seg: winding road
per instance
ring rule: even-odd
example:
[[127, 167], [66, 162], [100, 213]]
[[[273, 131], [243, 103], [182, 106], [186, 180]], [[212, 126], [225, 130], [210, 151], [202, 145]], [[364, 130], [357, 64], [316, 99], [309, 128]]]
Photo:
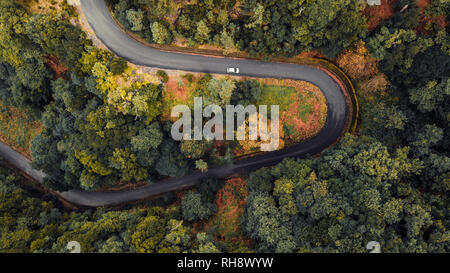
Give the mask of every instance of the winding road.
[[[89, 192], [81, 190], [73, 190], [57, 193], [70, 203], [80, 206], [93, 207], [114, 205], [147, 198], [171, 191], [187, 188], [198, 184], [202, 178], [213, 176], [221, 178], [237, 173], [254, 170], [263, 167], [277, 164], [285, 157], [302, 157], [319, 153], [336, 142], [344, 132], [349, 112], [344, 91], [334, 79], [321, 69], [306, 65], [260, 61], [243, 59], [222, 58], [162, 51], [148, 47], [138, 42], [122, 31], [112, 18], [104, 0], [80, 0], [83, 12], [98, 38], [115, 54], [135, 64], [166, 69], [171, 69], [220, 74], [226, 74], [226, 67], [239, 67], [241, 75], [256, 77], [286, 78], [311, 82], [322, 90], [327, 102], [328, 111], [325, 125], [321, 131], [315, 136], [303, 143], [291, 146], [282, 150], [263, 154], [236, 161], [231, 165], [211, 169], [207, 172], [195, 174], [178, 178], [172, 178], [161, 182], [131, 190], [115, 192]], [[42, 182], [43, 174], [29, 167], [29, 161], [1, 144], [0, 153], [12, 164], [37, 180]]]

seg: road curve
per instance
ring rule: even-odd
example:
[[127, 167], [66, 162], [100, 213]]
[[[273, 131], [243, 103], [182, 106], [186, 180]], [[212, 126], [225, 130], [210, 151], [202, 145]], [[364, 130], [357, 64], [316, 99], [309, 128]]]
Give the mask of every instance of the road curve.
[[[258, 61], [254, 60], [223, 58], [168, 52], [148, 47], [131, 38], [116, 25], [109, 12], [104, 0], [80, 0], [83, 12], [98, 38], [115, 54], [135, 64], [166, 69], [174, 69], [198, 72], [225, 74], [227, 67], [239, 67], [242, 75], [254, 77], [286, 78], [310, 82], [320, 88], [326, 98], [328, 110], [326, 123], [320, 132], [315, 136], [303, 143], [291, 146], [282, 150], [268, 153], [236, 161], [232, 165], [210, 169], [208, 172], [195, 174], [178, 178], [172, 178], [162, 182], [130, 190], [115, 192], [89, 192], [81, 190], [72, 190], [60, 193], [63, 198], [76, 205], [91, 207], [114, 205], [138, 200], [154, 196], [171, 191], [190, 187], [200, 182], [202, 178], [213, 176], [221, 178], [244, 171], [248, 171], [275, 164], [287, 157], [302, 157], [319, 153], [334, 143], [344, 132], [349, 112], [344, 93], [339, 84], [323, 70], [311, 66], [294, 64]], [[43, 178], [36, 174], [35, 178]]]
[[42, 182], [42, 181], [45, 176], [45, 174], [41, 171], [33, 169], [30, 165], [31, 161], [5, 144], [2, 142], [0, 142], [0, 156], [7, 162], [16, 168], [20, 170], [32, 178], [40, 182]]

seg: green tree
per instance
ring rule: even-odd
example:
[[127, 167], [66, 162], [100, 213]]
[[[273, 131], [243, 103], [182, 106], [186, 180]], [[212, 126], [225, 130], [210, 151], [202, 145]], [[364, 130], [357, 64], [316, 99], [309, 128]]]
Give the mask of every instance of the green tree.
[[206, 204], [200, 199], [202, 199], [200, 194], [192, 191], [188, 191], [183, 197], [181, 205], [182, 209], [182, 215], [184, 220], [192, 221], [206, 219], [213, 214], [216, 210], [215, 204], [207, 203]]
[[195, 164], [196, 168], [202, 172], [206, 172], [208, 169], [208, 164], [204, 161], [201, 159], [197, 160], [196, 159]]
[[428, 82], [424, 87], [412, 89], [410, 92], [410, 98], [411, 102], [417, 105], [419, 110], [423, 112], [429, 112], [435, 110], [439, 106], [445, 101], [448, 100], [448, 96], [450, 96], [450, 79], [446, 79], [448, 80], [439, 84], [435, 81]]
[[151, 29], [153, 37], [154, 42], [158, 43], [159, 44], [169, 44], [171, 41], [171, 36], [169, 32], [166, 27], [162, 24], [157, 22], [153, 22], [151, 26]]
[[208, 41], [209, 39], [210, 30], [206, 24], [203, 20], [202, 20], [197, 23], [197, 26], [195, 38], [200, 44], [202, 44]]
[[138, 10], [131, 9], [126, 11], [126, 15], [127, 19], [131, 25], [131, 30], [137, 32], [142, 31], [144, 28], [143, 21], [144, 17], [144, 13], [142, 10], [138, 9]]

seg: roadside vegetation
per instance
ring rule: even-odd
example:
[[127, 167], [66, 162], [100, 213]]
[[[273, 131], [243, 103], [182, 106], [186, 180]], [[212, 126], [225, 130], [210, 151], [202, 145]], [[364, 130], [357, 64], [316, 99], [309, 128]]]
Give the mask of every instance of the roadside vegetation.
[[[171, 110], [175, 105], [184, 104], [193, 109], [194, 97], [201, 97], [208, 101], [215, 102], [224, 109], [226, 104], [237, 105], [255, 105], [258, 109], [259, 105], [267, 105], [270, 110], [270, 105], [279, 105], [280, 122], [279, 135], [282, 136], [278, 149], [281, 149], [287, 145], [298, 144], [317, 134], [325, 124], [327, 109], [325, 98], [317, 87], [307, 82], [300, 81], [273, 79], [269, 78], [263, 79], [231, 76], [208, 75], [197, 73], [182, 74], [175, 72], [168, 77], [162, 96], [162, 120], [177, 121], [170, 117]], [[222, 152], [230, 148], [234, 156], [244, 156], [260, 151], [260, 141], [246, 141], [218, 141], [210, 144], [208, 150], [212, 146], [219, 146]], [[221, 99], [211, 97], [219, 86], [229, 86], [229, 90], [220, 90]], [[182, 148], [186, 148], [188, 142], [184, 142]], [[193, 154], [186, 154], [190, 159]], [[224, 96], [227, 92], [232, 94]], [[205, 150], [200, 153], [205, 155]], [[223, 100], [226, 96], [230, 97]]]
[[17, 0], [18, 4], [19, 3], [23, 6], [29, 11], [35, 13], [40, 13], [59, 12], [64, 9], [71, 9], [71, 7], [66, 4], [66, 0]]
[[138, 36], [147, 42], [160, 45], [169, 45], [180, 48], [197, 48], [229, 54], [245, 52], [253, 56], [295, 56], [305, 51], [320, 50], [327, 56], [334, 57], [344, 48], [351, 46], [354, 42], [365, 36], [366, 28], [365, 20], [360, 16], [360, 8], [364, 6], [365, 1], [352, 1], [340, 0], [331, 2], [327, 0], [309, 1], [292, 1], [288, 0], [278, 1], [245, 0], [241, 1], [232, 0], [216, 1], [212, 0], [202, 1], [170, 1], [108, 0], [109, 5], [115, 17], [125, 29]]

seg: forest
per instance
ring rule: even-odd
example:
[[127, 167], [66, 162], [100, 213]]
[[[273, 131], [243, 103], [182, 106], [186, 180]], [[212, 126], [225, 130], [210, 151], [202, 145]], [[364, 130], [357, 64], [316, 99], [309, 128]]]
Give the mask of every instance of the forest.
[[68, 241], [79, 241], [84, 252], [110, 253], [141, 252], [177, 253], [187, 251], [194, 253], [213, 253], [221, 251], [224, 245], [216, 243], [211, 235], [201, 232], [192, 237], [192, 228], [184, 223], [180, 207], [173, 205], [163, 207], [156, 204], [151, 204], [147, 207], [117, 211], [105, 209], [89, 210], [82, 212], [69, 211], [53, 200], [51, 196], [33, 193], [18, 186], [23, 178], [4, 167], [0, 167], [0, 220], [0, 252], [5, 253], [63, 253], [67, 252], [66, 246]]
[[[383, 252], [450, 252], [449, 192], [450, 188], [449, 126], [450, 118], [450, 44], [447, 20], [450, 13], [450, 2], [443, 0], [420, 1], [412, 0], [382, 1], [382, 7], [370, 7], [362, 0], [281, 0], [217, 0], [195, 1], [145, 0], [107, 0], [111, 12], [124, 29], [152, 44], [193, 48], [215, 47], [226, 55], [231, 52], [242, 52], [254, 58], [296, 58], [300, 56], [318, 56], [336, 64], [346, 72], [356, 86], [361, 112], [357, 133], [344, 135], [338, 143], [316, 156], [302, 159], [286, 159], [278, 165], [238, 175], [243, 182], [233, 186], [233, 179], [209, 179], [190, 190], [166, 194], [159, 199], [116, 208], [73, 210], [64, 207], [52, 196], [34, 193], [23, 186], [25, 178], [5, 167], [0, 168], [0, 252], [65, 252], [67, 241], [78, 240], [86, 252], [277, 252], [281, 253], [366, 252], [367, 241], [380, 241]], [[30, 154], [34, 166], [48, 174], [42, 185], [47, 189], [62, 191], [70, 189], [100, 190], [122, 184], [152, 184], [169, 177], [181, 176], [234, 162], [236, 143], [224, 148], [207, 141], [176, 142], [169, 135], [172, 121], [164, 117], [167, 101], [164, 90], [175, 76], [160, 69], [151, 80], [135, 75], [135, 68], [124, 60], [95, 45], [82, 28], [72, 22], [78, 18], [77, 10], [65, 1], [57, 3], [58, 8], [43, 12], [30, 11], [28, 1], [1, 0], [0, 5], [0, 98], [1, 106], [19, 108], [29, 121], [42, 123], [42, 131], [30, 140]], [[271, 88], [255, 79], [220, 79], [208, 74], [194, 76], [188, 73], [182, 76], [184, 82], [193, 86], [192, 96], [200, 95], [221, 106], [231, 103], [259, 104]], [[224, 208], [228, 201], [237, 207], [232, 216], [228, 215]], [[227, 227], [227, 217], [235, 217], [235, 227]], [[382, 9], [389, 9], [390, 13], [377, 14]]]
[[321, 50], [326, 56], [335, 57], [342, 49], [351, 45], [357, 40], [366, 37], [367, 27], [364, 19], [359, 12], [359, 2], [344, 0], [335, 1], [321, 0], [314, 1], [296, 0], [269, 1], [251, 0], [238, 1], [234, 0], [220, 0], [194, 1], [185, 5], [184, 1], [156, 0], [107, 0], [115, 17], [125, 29], [138, 35], [150, 43], [163, 44], [169, 44], [182, 40], [186, 45], [191, 47], [206, 44], [218, 46], [226, 52], [232, 52], [236, 50], [243, 50], [251, 55], [272, 56], [286, 56], [291, 57], [305, 51], [314, 50]]

